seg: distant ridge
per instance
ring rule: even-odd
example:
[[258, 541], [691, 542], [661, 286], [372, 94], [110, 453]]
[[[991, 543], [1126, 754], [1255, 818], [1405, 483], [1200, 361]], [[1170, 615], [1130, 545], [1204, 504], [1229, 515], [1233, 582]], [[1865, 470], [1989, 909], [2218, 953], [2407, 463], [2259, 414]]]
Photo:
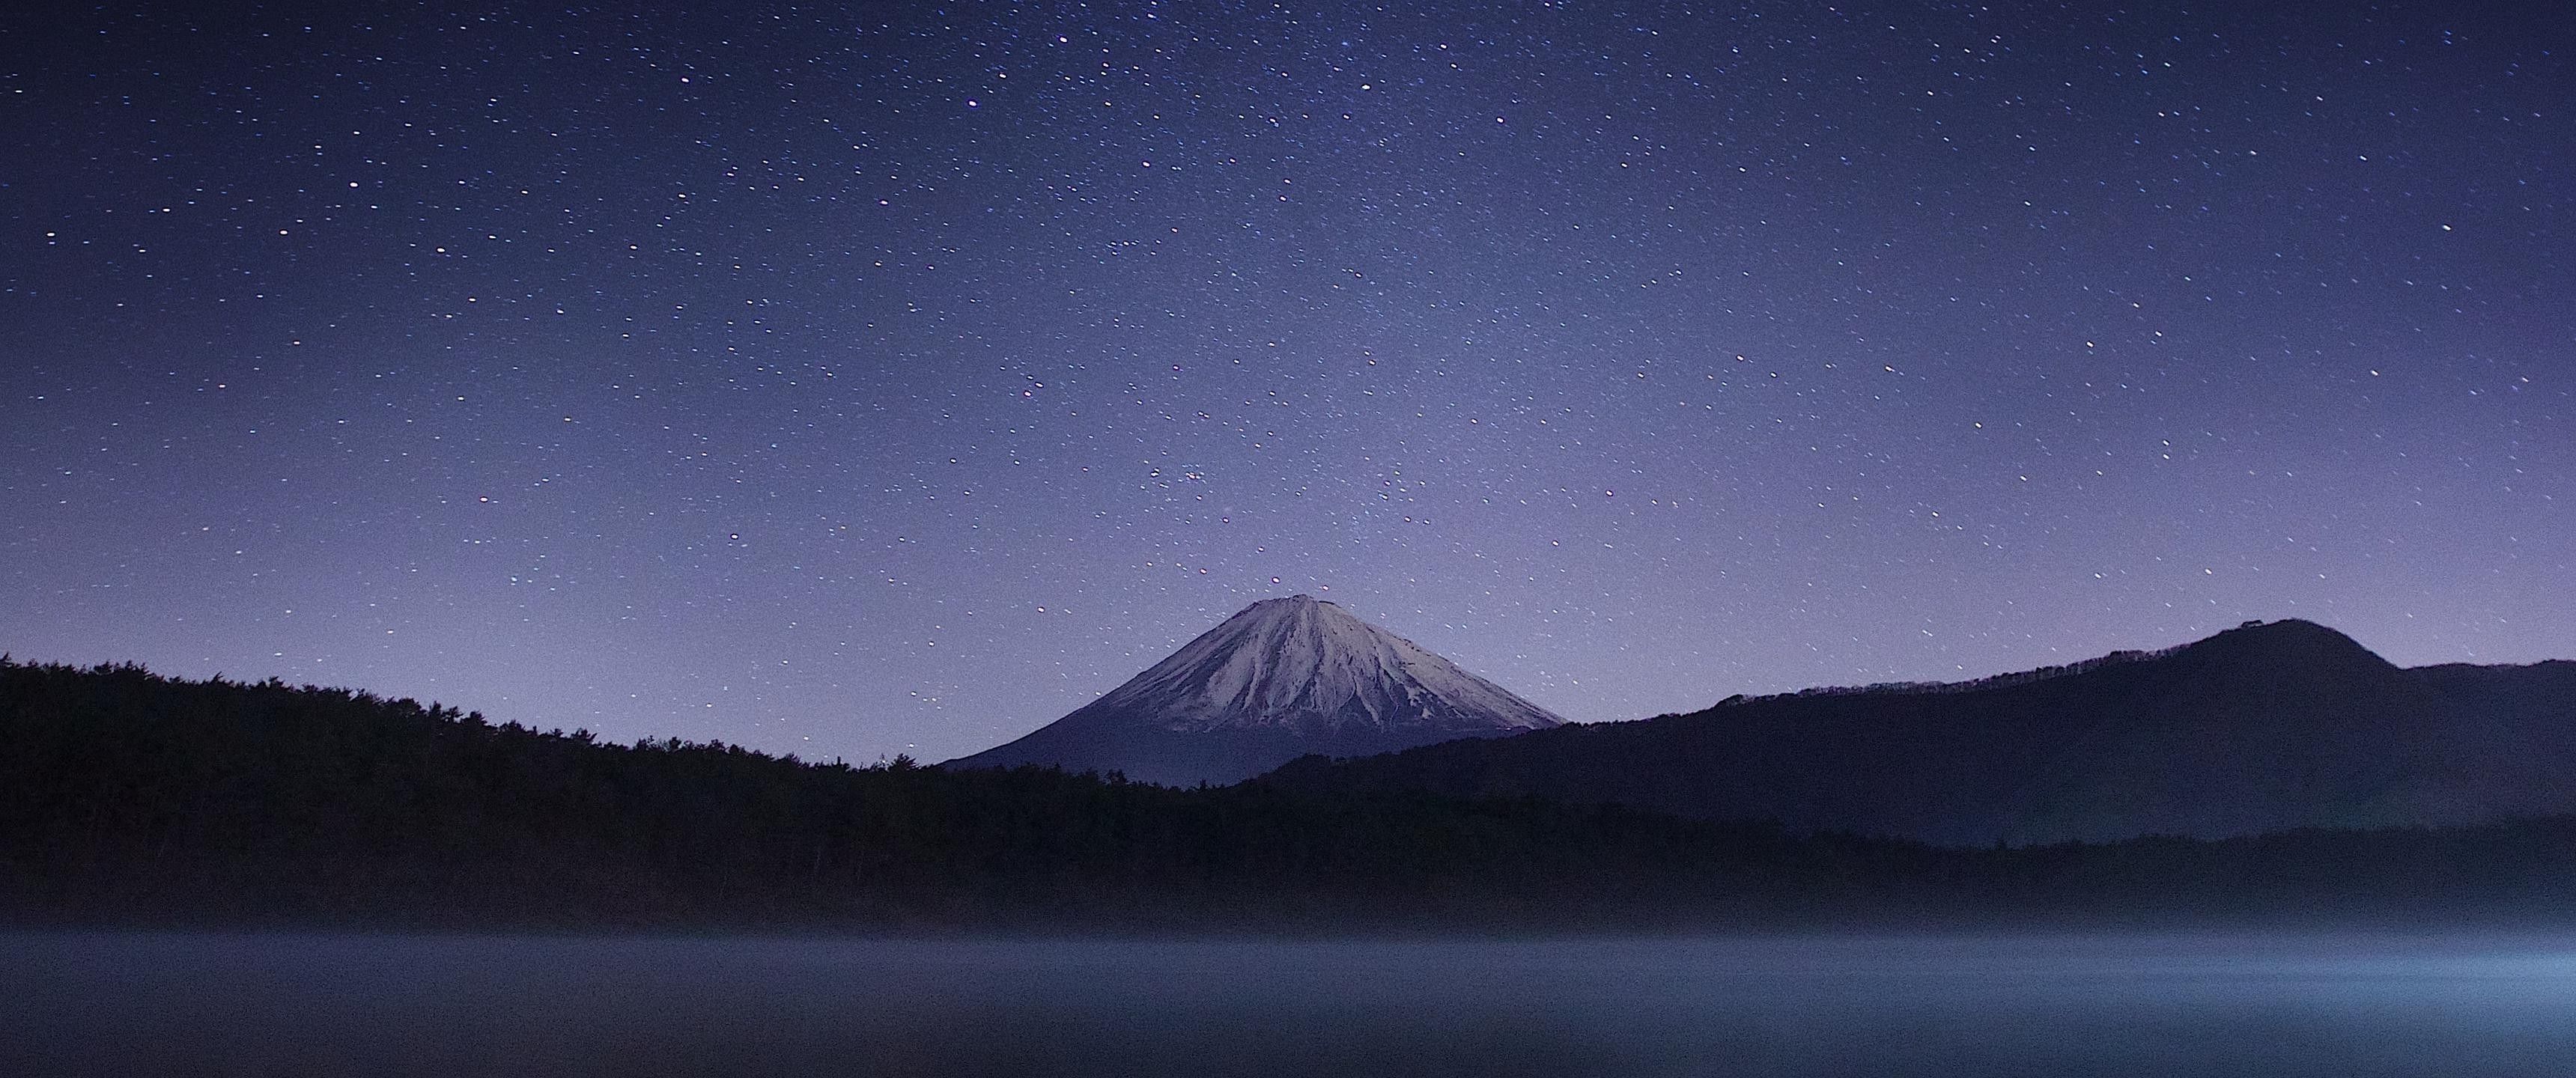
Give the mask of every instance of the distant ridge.
[[1759, 696], [1740, 695], [1721, 701], [1721, 705], [1755, 701], [1823, 696], [1967, 693], [2034, 683], [2121, 665], [2165, 659], [2197, 648], [2228, 643], [2232, 646], [2257, 638], [2244, 633], [2273, 624], [2283, 627], [2262, 638], [2298, 636], [2331, 651], [2339, 647], [2307, 630], [2317, 630], [2378, 663], [2383, 661], [2340, 633], [2311, 622], [2292, 619], [2279, 622], [2247, 621], [2233, 630], [2202, 640], [2154, 650], [2120, 650], [2087, 660], [1952, 682], [1916, 681], [1874, 683], [1857, 686], [1822, 686]]
[[2122, 650], [2087, 660], [1955, 682], [1914, 681], [1873, 683], [1859, 686], [1822, 686], [1759, 696], [1737, 695], [1721, 703], [1727, 703], [1821, 696], [1964, 693], [2038, 682], [2123, 664], [2163, 658], [2180, 651], [2189, 644], [2153, 651]]
[[1773, 819], [1802, 830], [1838, 830], [1960, 844], [2110, 840], [2155, 834], [2216, 838], [2297, 828], [2451, 824], [2576, 811], [2576, 663], [2400, 669], [2333, 629], [2302, 620], [2250, 623], [2190, 644], [1961, 683], [1875, 686], [1729, 699], [1699, 713], [1547, 731], [1499, 741], [1436, 746], [1346, 763], [1300, 760], [1264, 780], [1311, 791], [1414, 789], [1630, 805], [1708, 819]]
[[1333, 603], [1299, 595], [1254, 603], [1093, 703], [1013, 742], [942, 765], [967, 768], [1039, 764], [1079, 771], [1120, 772], [1132, 779], [1172, 785], [1238, 782], [1305, 754], [1368, 755], [1463, 737], [1485, 737], [1556, 727], [1564, 720], [1402, 638], [1371, 625]]

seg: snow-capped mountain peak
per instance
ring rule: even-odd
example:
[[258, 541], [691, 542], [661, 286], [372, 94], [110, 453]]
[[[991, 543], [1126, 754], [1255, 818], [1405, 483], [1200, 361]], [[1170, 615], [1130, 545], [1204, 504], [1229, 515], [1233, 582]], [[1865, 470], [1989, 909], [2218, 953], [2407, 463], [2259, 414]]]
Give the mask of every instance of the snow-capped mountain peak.
[[1321, 728], [1357, 725], [1387, 728], [1434, 726], [1464, 730], [1529, 730], [1559, 725], [1562, 720], [1405, 639], [1366, 623], [1334, 603], [1300, 595], [1254, 603], [1101, 699], [1101, 706], [1158, 711], [1162, 728], [1178, 731], [1268, 727]]
[[1254, 603], [1089, 705], [1012, 743], [953, 762], [961, 767], [1054, 764], [1072, 769], [1114, 771], [1159, 782], [1237, 781], [1307, 753], [1367, 755], [1462, 737], [1500, 736], [1561, 725], [1563, 720], [1401, 637], [1371, 625], [1331, 602], [1298, 595]]

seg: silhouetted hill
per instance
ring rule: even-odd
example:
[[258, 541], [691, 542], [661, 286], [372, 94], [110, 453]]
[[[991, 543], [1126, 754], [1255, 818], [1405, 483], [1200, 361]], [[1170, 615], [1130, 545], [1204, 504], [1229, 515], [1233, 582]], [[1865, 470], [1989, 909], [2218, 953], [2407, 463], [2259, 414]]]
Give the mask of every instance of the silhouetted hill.
[[933, 770], [900, 761], [859, 769], [670, 739], [620, 745], [347, 690], [162, 679], [136, 667], [32, 666], [0, 664], [0, 922], [888, 930], [1151, 928], [1333, 932], [2051, 923], [2569, 921], [2564, 897], [2576, 879], [2576, 818], [2443, 830], [2304, 831], [2217, 842], [2166, 840], [2010, 849], [1961, 849], [1691, 820], [1621, 807], [1410, 793], [1308, 795], [1269, 784], [1182, 790], [1038, 768]]
[[1898, 843], [1790, 840], [1773, 828], [1711, 825], [1619, 809], [1417, 796], [1318, 799], [1258, 788], [1182, 790], [1040, 768], [931, 770], [905, 760], [857, 769], [669, 738], [622, 745], [344, 689], [169, 680], [133, 666], [33, 666], [0, 660], [0, 918], [117, 922], [159, 919], [310, 923], [916, 927], [1076, 926], [1333, 928], [1796, 917], [1872, 906], [1926, 851]]
[[1837, 830], [1959, 844], [2101, 841], [2153, 834], [2220, 837], [2299, 828], [2451, 824], [2576, 810], [2576, 664], [2399, 669], [2334, 630], [2302, 620], [2249, 625], [2161, 653], [2122, 653], [2066, 667], [1954, 685], [1899, 685], [1730, 700], [1701, 712], [1626, 723], [1573, 726], [1491, 741], [1450, 743], [1360, 760], [1301, 759], [1262, 781], [1312, 793], [1421, 789], [1465, 796], [1533, 796], [1575, 803], [1613, 803], [1707, 819], [1775, 819], [1796, 830]]

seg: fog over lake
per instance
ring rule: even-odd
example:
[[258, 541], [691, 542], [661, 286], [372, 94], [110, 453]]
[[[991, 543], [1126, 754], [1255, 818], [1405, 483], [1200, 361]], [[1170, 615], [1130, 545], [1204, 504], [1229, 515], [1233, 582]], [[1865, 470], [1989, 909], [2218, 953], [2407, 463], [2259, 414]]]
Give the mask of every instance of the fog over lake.
[[2576, 1072], [2576, 937], [2126, 936], [1629, 938], [1525, 941], [919, 940], [85, 933], [0, 934], [0, 1073], [25, 1074], [1163, 1074], [2012, 1074], [2535, 1075]]

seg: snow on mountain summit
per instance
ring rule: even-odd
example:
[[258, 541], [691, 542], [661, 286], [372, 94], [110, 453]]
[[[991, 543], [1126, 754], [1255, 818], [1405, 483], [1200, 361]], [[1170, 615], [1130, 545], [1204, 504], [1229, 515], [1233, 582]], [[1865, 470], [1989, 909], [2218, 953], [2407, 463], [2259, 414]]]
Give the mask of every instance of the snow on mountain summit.
[[1155, 782], [1237, 782], [1304, 754], [1367, 755], [1462, 737], [1500, 736], [1561, 725], [1563, 720], [1411, 642], [1367, 623], [1332, 602], [1299, 595], [1254, 603], [1089, 705], [1014, 742], [955, 761], [952, 766], [1008, 766], [1033, 762], [1081, 770], [1114, 771]]
[[1365, 622], [1330, 602], [1299, 595], [1254, 603], [1101, 699], [1100, 705], [1159, 712], [1162, 727], [1176, 731], [1275, 726], [1292, 727], [1362, 725], [1386, 728], [1421, 726], [1523, 730], [1556, 726], [1564, 721], [1419, 646]]

